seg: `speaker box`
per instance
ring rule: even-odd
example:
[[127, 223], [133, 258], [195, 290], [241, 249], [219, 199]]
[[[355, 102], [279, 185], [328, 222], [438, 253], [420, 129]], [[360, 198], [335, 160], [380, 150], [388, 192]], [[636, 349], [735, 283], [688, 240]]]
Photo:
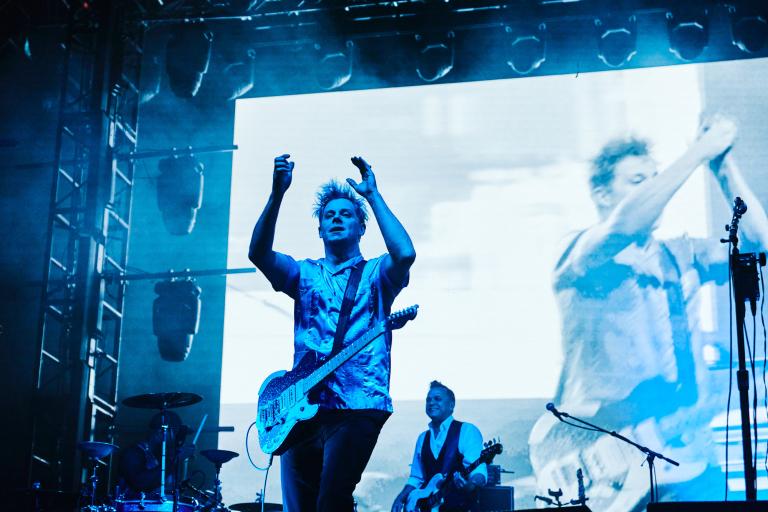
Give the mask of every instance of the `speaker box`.
[[757, 501], [753, 502], [735, 501], [717, 501], [715, 502], [662, 502], [649, 504], [647, 508], [647, 512], [764, 512], [768, 511], [768, 501]]
[[488, 486], [481, 488], [478, 492], [478, 504], [475, 510], [478, 512], [505, 512], [514, 510], [514, 488], [510, 486]]

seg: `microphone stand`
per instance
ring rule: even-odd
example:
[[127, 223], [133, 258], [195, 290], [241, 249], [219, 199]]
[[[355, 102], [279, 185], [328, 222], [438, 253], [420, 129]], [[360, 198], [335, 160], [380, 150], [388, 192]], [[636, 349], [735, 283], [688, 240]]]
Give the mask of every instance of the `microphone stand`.
[[742, 216], [747, 210], [747, 206], [739, 196], [734, 199], [733, 216], [730, 224], [725, 227], [729, 235], [727, 239], [720, 239], [720, 243], [730, 243], [732, 247], [730, 257], [730, 276], [733, 288], [736, 326], [738, 359], [737, 384], [740, 399], [741, 427], [746, 501], [753, 501], [757, 500], [756, 475], [756, 468], [753, 462], [752, 444], [750, 424], [749, 385], [749, 372], [746, 367], [745, 335], [744, 337], [746, 309], [745, 302], [749, 301], [753, 317], [756, 313], [756, 304], [760, 294], [757, 266], [766, 266], [765, 254], [741, 253], [738, 248], [738, 232], [739, 222]]
[[548, 406], [548, 409], [561, 421], [567, 424], [571, 424], [562, 419], [567, 418], [578, 422], [594, 430], [611, 436], [633, 446], [646, 455], [646, 459], [649, 471], [650, 495], [650, 503], [656, 502], [658, 498], [654, 473], [654, 463], [656, 459], [663, 460], [675, 466], [679, 466], [678, 462], [671, 459], [658, 452], [654, 451], [649, 448], [639, 444], [614, 431], [610, 431], [599, 426], [568, 414]]

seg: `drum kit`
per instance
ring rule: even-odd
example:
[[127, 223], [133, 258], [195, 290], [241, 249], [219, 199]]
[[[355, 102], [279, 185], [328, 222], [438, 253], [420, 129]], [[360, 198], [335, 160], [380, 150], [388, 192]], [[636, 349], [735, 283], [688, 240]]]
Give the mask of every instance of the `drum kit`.
[[[171, 393], [155, 393], [132, 396], [124, 399], [121, 403], [127, 407], [160, 410], [160, 428], [162, 435], [159, 463], [160, 468], [159, 489], [157, 493], [138, 493], [138, 496], [118, 492], [113, 499], [101, 499], [97, 496], [98, 468], [104, 464], [100, 461], [119, 448], [111, 443], [89, 441], [78, 443], [78, 449], [88, 461], [90, 474], [81, 491], [77, 506], [63, 508], [37, 505], [32, 508], [35, 512], [41, 512], [45, 510], [71, 510], [75, 508], [80, 512], [254, 512], [283, 511], [282, 505], [273, 503], [262, 503], [260, 495], [256, 501], [225, 506], [221, 491], [220, 471], [223, 465], [240, 455], [236, 452], [214, 449], [203, 450], [199, 453], [213, 465], [215, 470], [215, 481], [212, 489], [199, 489], [186, 480], [179, 483], [177, 478], [168, 478], [170, 469], [167, 465], [167, 456], [175, 447], [171, 433], [168, 410], [192, 405], [202, 401], [202, 396], [193, 393], [173, 392]], [[205, 417], [197, 430], [192, 446], [194, 445], [202, 429]], [[43, 503], [39, 499], [34, 503]]]

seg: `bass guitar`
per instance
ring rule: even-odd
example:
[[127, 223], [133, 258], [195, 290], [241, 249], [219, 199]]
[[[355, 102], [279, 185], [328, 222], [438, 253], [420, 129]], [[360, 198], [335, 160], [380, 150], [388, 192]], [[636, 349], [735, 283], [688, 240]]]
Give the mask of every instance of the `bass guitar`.
[[[454, 476], [437, 473], [429, 481], [426, 485], [419, 489], [414, 490], [408, 496], [405, 507], [405, 512], [438, 512], [439, 508], [443, 502], [445, 492]], [[490, 463], [496, 455], [502, 453], [503, 447], [499, 442], [492, 440], [485, 444], [485, 448], [483, 449], [479, 458], [468, 466], [460, 470], [459, 472], [463, 478], [467, 479], [470, 473], [480, 465], [486, 463]]]
[[318, 359], [313, 352], [305, 355], [292, 371], [277, 371], [266, 378], [259, 391], [256, 423], [261, 450], [265, 453], [279, 455], [290, 447], [290, 442], [285, 442], [293, 429], [299, 422], [313, 418], [319, 409], [318, 405], [310, 403], [308, 396], [312, 390], [344, 363], [384, 333], [401, 328], [409, 321], [415, 318], [419, 305], [415, 305], [394, 313], [377, 323], [361, 336], [328, 359]]

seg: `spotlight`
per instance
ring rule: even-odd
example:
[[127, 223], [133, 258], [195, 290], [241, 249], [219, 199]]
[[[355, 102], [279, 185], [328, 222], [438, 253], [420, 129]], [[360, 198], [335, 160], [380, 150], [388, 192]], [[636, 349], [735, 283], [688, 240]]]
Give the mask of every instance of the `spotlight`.
[[252, 49], [246, 53], [246, 58], [242, 61], [229, 64], [221, 70], [221, 73], [216, 76], [217, 80], [207, 79], [200, 94], [200, 95], [219, 102], [232, 101], [243, 96], [253, 88], [255, 84], [256, 72], [256, 52]]
[[158, 349], [163, 360], [174, 362], [182, 362], [187, 358], [191, 349], [194, 335], [198, 332], [199, 326], [201, 306], [201, 289], [192, 278], [184, 278], [159, 282], [155, 286], [156, 297], [153, 303], [153, 331], [157, 339]]
[[183, 98], [190, 98], [195, 96], [200, 88], [204, 75], [208, 70], [212, 48], [213, 34], [200, 24], [182, 26], [175, 30], [168, 42], [166, 53], [166, 68], [169, 78], [171, 88], [176, 95]]
[[176, 235], [186, 235], [193, 231], [196, 220], [196, 214], [202, 203], [204, 181], [203, 177], [204, 165], [191, 155], [176, 157], [172, 157], [160, 160], [159, 165], [160, 175], [157, 182], [157, 201], [165, 226], [170, 233]]
[[768, 23], [766, 19], [765, 13], [756, 13], [742, 14], [736, 13], [735, 9], [730, 7], [731, 17], [732, 39], [733, 44], [745, 53], [756, 53], [763, 49], [768, 38]]
[[351, 79], [353, 67], [353, 58], [352, 53], [354, 46], [353, 41], [347, 41], [343, 48], [338, 48], [334, 50], [325, 50], [317, 43], [314, 48], [319, 52], [319, 57], [315, 73], [316, 80], [320, 88], [327, 91], [336, 89], [344, 85]]
[[596, 19], [595, 24], [597, 37], [598, 51], [598, 56], [600, 60], [610, 67], [617, 68], [626, 65], [637, 52], [636, 45], [637, 36], [636, 21], [636, 17], [633, 15], [626, 18], [616, 17], [617, 18]]
[[421, 44], [418, 54], [417, 61], [417, 75], [424, 81], [430, 83], [438, 80], [444, 77], [452, 70], [454, 63], [454, 32], [449, 32], [446, 37], [440, 40], [424, 41], [424, 37], [420, 35], [416, 35], [416, 41]]
[[695, 12], [668, 12], [666, 15], [668, 23], [668, 32], [670, 47], [670, 51], [681, 60], [690, 61], [699, 57], [708, 44], [709, 32], [709, 25], [707, 17], [707, 10]]
[[509, 56], [507, 63], [513, 70], [519, 74], [524, 75], [531, 73], [540, 67], [546, 59], [546, 25], [542, 23], [538, 27], [536, 32], [530, 33], [515, 33], [511, 27], [507, 26], [505, 30], [510, 36]]

